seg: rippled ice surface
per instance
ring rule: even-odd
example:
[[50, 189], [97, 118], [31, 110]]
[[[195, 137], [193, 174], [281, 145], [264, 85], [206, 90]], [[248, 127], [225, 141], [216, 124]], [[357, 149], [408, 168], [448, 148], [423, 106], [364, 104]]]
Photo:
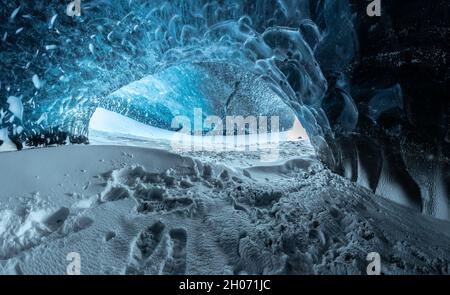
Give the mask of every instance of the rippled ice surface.
[[[282, 126], [291, 124], [289, 117], [297, 116], [319, 150], [327, 148], [323, 138], [329, 130], [328, 122], [321, 108], [321, 102], [327, 89], [327, 82], [322, 73], [322, 69], [340, 71], [353, 57], [356, 45], [349, 4], [345, 1], [223, 1], [219, 2], [202, 0], [180, 1], [82, 1], [82, 16], [72, 18], [65, 15], [65, 5], [59, 1], [34, 1], [33, 4], [5, 2], [1, 9], [2, 20], [0, 30], [4, 33], [1, 45], [1, 98], [3, 105], [2, 127], [12, 136], [24, 141], [41, 132], [53, 133], [61, 130], [74, 136], [73, 142], [79, 136], [87, 136], [89, 119], [97, 107], [101, 106], [128, 115], [145, 123], [167, 128], [172, 115], [190, 113], [193, 106], [200, 106], [207, 112], [221, 116], [226, 112], [261, 113], [286, 113]], [[24, 117], [13, 116], [13, 110], [6, 102], [7, 97], [16, 97], [24, 104]], [[167, 96], [161, 96], [159, 86], [171, 81], [177, 84]], [[229, 108], [223, 107], [235, 90], [238, 102], [230, 102]], [[126, 97], [132, 87], [139, 87], [137, 95]], [[357, 115], [353, 110], [345, 115], [353, 118]], [[144, 99], [142, 90], [150, 96]]]

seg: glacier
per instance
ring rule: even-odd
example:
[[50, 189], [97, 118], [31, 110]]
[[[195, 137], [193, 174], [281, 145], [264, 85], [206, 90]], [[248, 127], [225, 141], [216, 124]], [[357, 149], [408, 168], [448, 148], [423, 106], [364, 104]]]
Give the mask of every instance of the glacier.
[[[450, 270], [450, 160], [450, 102], [447, 97], [449, 79], [447, 55], [441, 47], [450, 37], [446, 0], [437, 0], [425, 6], [418, 0], [383, 2], [383, 18], [367, 18], [365, 0], [81, 0], [80, 15], [66, 15], [68, 1], [54, 0], [18, 1], [0, 0], [0, 274], [65, 274], [67, 253], [80, 252], [83, 274], [365, 274], [368, 254], [377, 251], [382, 260], [382, 274], [448, 274]], [[253, 123], [239, 130], [221, 130], [230, 117], [258, 118], [258, 136], [248, 136], [254, 127]], [[186, 121], [191, 125], [188, 134], [181, 133]], [[262, 118], [278, 123], [264, 127]]]
[[[242, 0], [116, 1], [96, 0], [83, 2], [79, 18], [65, 15], [66, 4], [56, 0], [24, 3], [2, 0], [0, 8], [2, 38], [0, 46], [0, 124], [2, 149], [89, 142], [89, 122], [97, 109], [105, 109], [152, 127], [170, 130], [173, 118], [177, 116], [192, 118], [195, 109], [200, 108], [205, 116], [249, 115], [280, 116], [281, 131], [288, 131], [298, 119], [305, 130], [319, 158], [329, 169], [354, 181], [380, 195], [432, 216], [449, 219], [449, 166], [446, 160], [448, 151], [440, 133], [449, 134], [445, 127], [423, 129], [421, 123], [430, 121], [421, 114], [422, 97], [412, 99], [411, 84], [422, 85], [420, 79], [416, 83], [397, 80], [397, 73], [390, 78], [382, 71], [373, 77], [370, 69], [374, 59], [382, 63], [388, 56], [391, 62], [380, 67], [400, 66], [406, 63], [394, 59], [400, 53], [374, 56], [367, 44], [373, 43], [389, 44], [362, 33], [384, 30], [356, 13], [364, 4], [348, 0], [264, 0], [258, 1]], [[372, 36], [391, 38], [392, 34], [377, 33]], [[388, 11], [395, 4], [387, 4]]]
[[[24, 139], [51, 128], [67, 132], [76, 138], [87, 137], [89, 119], [97, 107], [118, 110], [146, 123], [168, 128], [171, 114], [187, 113], [195, 104], [220, 117], [224, 111], [217, 101], [226, 99], [237, 84], [245, 86], [247, 82], [239, 80], [239, 76], [251, 75], [261, 86], [249, 86], [241, 89], [239, 108], [243, 116], [250, 110], [262, 115], [270, 109], [273, 113], [286, 114], [286, 127], [294, 121], [290, 117], [297, 116], [315, 141], [322, 143], [327, 127], [327, 120], [320, 108], [327, 86], [327, 82], [315, 57], [314, 49], [325, 53], [329, 48], [340, 46], [338, 59], [342, 61], [351, 58], [355, 42], [349, 34], [336, 34], [336, 30], [349, 29], [351, 15], [346, 0], [337, 5], [331, 0], [320, 4], [313, 1], [225, 1], [195, 1], [155, 1], [151, 3], [144, 1], [92, 1], [83, 4], [83, 10], [90, 15], [71, 18], [61, 13], [61, 3], [53, 1], [47, 6], [39, 2], [34, 5], [22, 4], [20, 11], [31, 11], [29, 19], [16, 17], [14, 22], [3, 22], [0, 29], [7, 31], [24, 23], [29, 26], [18, 36], [9, 36], [2, 44], [2, 69], [17, 67], [2, 73], [2, 90], [24, 96]], [[167, 99], [181, 105], [172, 106], [142, 101], [142, 93], [128, 98], [130, 102], [118, 99], [117, 94], [140, 84], [149, 86], [147, 95], [152, 96], [152, 91], [158, 91], [159, 82], [144, 80], [159, 76], [159, 80], [193, 83], [173, 89], [176, 96]], [[215, 86], [206, 97], [197, 88], [209, 79], [208, 83]], [[16, 8], [11, 2], [2, 6], [3, 16]], [[33, 34], [33, 30], [51, 30], [44, 35]], [[267, 96], [279, 97], [264, 106]], [[222, 85], [214, 85], [214, 79], [222, 79]], [[259, 88], [265, 96], [257, 98]], [[15, 59], [22, 61], [14, 65], [10, 62]], [[350, 48], [343, 49], [344, 43], [351, 44]], [[188, 103], [180, 103], [184, 99], [192, 100]], [[278, 108], [272, 109], [273, 104], [277, 104]], [[227, 75], [224, 67], [229, 67]]]

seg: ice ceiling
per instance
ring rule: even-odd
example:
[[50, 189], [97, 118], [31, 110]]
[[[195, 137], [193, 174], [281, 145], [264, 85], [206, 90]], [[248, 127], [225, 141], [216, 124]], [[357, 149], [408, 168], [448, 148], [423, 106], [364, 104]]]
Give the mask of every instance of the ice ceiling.
[[[167, 129], [173, 116], [192, 113], [195, 107], [200, 107], [208, 114], [220, 116], [229, 115], [281, 115], [281, 128], [291, 128], [294, 116], [298, 117], [319, 150], [327, 151], [324, 138], [329, 130], [328, 120], [321, 107], [328, 86], [320, 68], [338, 72], [350, 62], [354, 54], [356, 45], [348, 0], [302, 1], [265, 0], [259, 1], [208, 1], [204, 0], [156, 1], [98, 1], [82, 1], [82, 13], [80, 17], [67, 17], [63, 1], [35, 1], [31, 4], [2, 1], [2, 20], [1, 29], [4, 34], [1, 44], [1, 98], [14, 97], [23, 103], [23, 117], [10, 120], [2, 125], [12, 133], [18, 133], [16, 126], [23, 126], [25, 137], [47, 130], [67, 131], [74, 138], [87, 135], [89, 118], [99, 106], [130, 117], [141, 122]], [[345, 111], [340, 119], [344, 128], [353, 129], [357, 118], [357, 112], [350, 97], [346, 101]], [[12, 109], [5, 103], [4, 112]]]

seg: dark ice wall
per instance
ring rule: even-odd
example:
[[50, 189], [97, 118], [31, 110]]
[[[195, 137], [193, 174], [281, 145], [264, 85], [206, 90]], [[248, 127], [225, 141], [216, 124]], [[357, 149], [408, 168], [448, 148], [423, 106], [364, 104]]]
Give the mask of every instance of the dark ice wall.
[[324, 106], [335, 134], [336, 145], [334, 149], [337, 161], [336, 171], [347, 176], [386, 197], [400, 202], [428, 214], [448, 219], [449, 213], [450, 99], [449, 47], [450, 43], [450, 1], [427, 1], [414, 0], [410, 1], [382, 1], [382, 17], [369, 18], [365, 13], [365, 1], [351, 1], [356, 15], [354, 22], [358, 37], [358, 53], [355, 59], [345, 71], [349, 78], [351, 87], [350, 93], [358, 110], [359, 117], [355, 133], [343, 132], [339, 115], [342, 111], [342, 87], [332, 81], [338, 80], [333, 73], [327, 73], [330, 86]]

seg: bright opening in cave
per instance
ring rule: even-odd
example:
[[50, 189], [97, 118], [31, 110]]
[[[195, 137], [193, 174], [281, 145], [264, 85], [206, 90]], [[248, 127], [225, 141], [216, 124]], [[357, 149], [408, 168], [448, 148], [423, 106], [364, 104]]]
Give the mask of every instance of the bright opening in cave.
[[184, 144], [205, 145], [204, 149], [212, 149], [208, 146], [214, 146], [216, 150], [235, 150], [238, 141], [245, 146], [300, 140], [310, 141], [306, 131], [293, 109], [285, 103], [278, 93], [262, 78], [231, 64], [221, 63], [202, 63], [190, 64], [184, 63], [169, 68], [129, 84], [113, 92], [103, 100], [92, 116], [89, 122], [89, 142], [94, 143], [111, 143], [122, 144], [125, 139], [130, 144], [145, 141], [156, 141], [169, 148], [175, 140]]

